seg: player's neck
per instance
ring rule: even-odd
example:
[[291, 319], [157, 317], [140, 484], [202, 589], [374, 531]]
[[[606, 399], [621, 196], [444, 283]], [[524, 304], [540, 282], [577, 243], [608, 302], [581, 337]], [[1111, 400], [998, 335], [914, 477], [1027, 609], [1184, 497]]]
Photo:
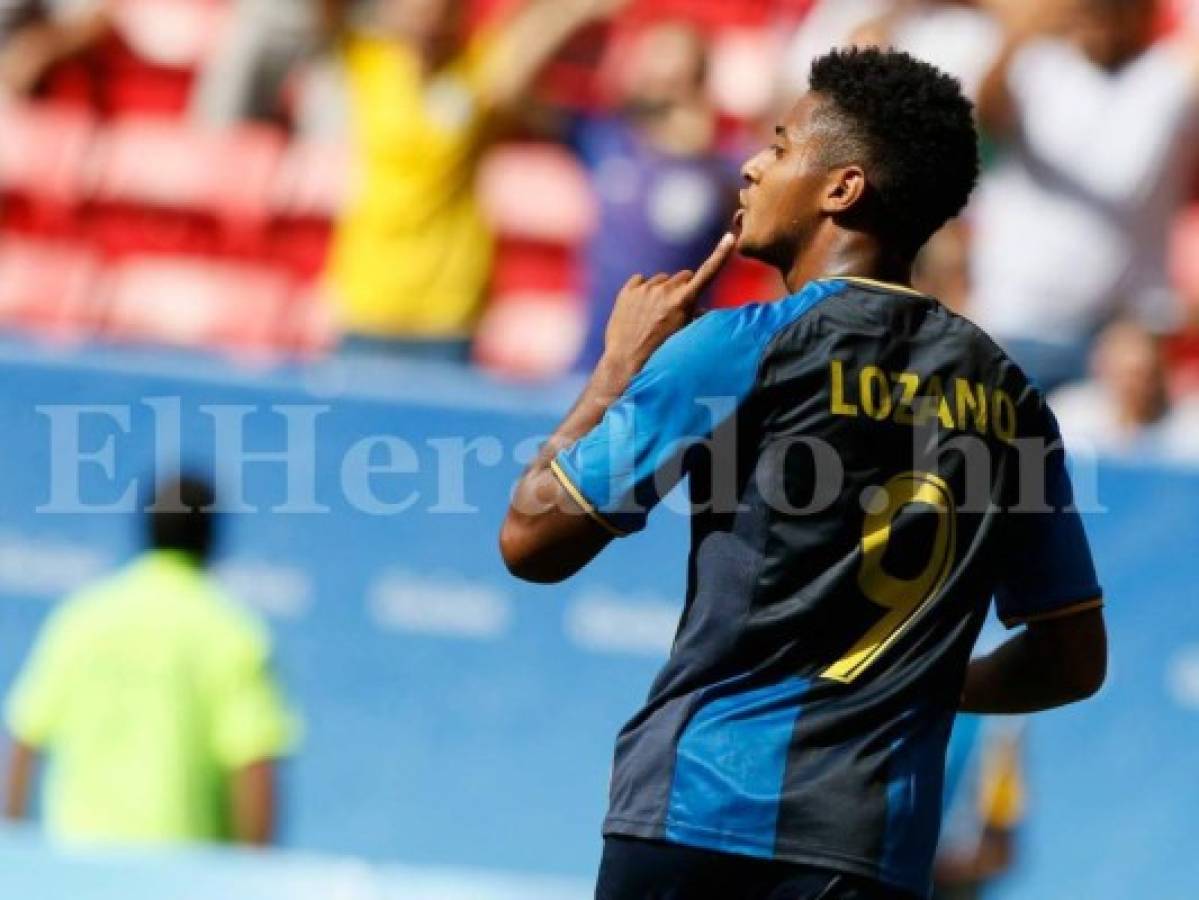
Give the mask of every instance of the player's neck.
[[824, 278], [856, 277], [908, 286], [911, 282], [912, 262], [906, 255], [888, 251], [871, 235], [837, 228], [822, 231], [800, 252], [790, 267], [782, 273], [789, 293], [799, 292], [808, 282]]

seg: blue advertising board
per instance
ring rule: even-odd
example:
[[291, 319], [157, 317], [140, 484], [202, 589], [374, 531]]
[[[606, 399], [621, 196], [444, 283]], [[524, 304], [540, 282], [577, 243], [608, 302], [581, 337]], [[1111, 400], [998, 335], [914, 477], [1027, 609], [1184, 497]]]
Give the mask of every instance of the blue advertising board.
[[[617, 543], [577, 579], [546, 588], [516, 582], [505, 571], [495, 546], [501, 517], [522, 466], [572, 398], [572, 385], [541, 389], [499, 385], [469, 373], [421, 366], [332, 364], [303, 372], [232, 371], [211, 360], [94, 351], [60, 355], [0, 345], [0, 683], [6, 690], [44, 615], [63, 594], [127, 561], [140, 547], [138, 507], [154, 475], [176, 466], [213, 472], [230, 502], [217, 570], [235, 595], [267, 617], [276, 638], [277, 669], [306, 726], [302, 747], [287, 767], [283, 844], [288, 849], [372, 860], [589, 878], [597, 864], [612, 741], [622, 722], [636, 710], [668, 648], [683, 593], [686, 521], [662, 509], [642, 536]], [[1193, 761], [1199, 737], [1199, 475], [1103, 467], [1096, 488], [1105, 511], [1087, 516], [1110, 609], [1113, 662], [1109, 685], [1093, 702], [1033, 719], [1029, 737], [1030, 812], [1018, 868], [1005, 890], [1013, 897], [1185, 897], [1199, 880], [1199, 768]]]

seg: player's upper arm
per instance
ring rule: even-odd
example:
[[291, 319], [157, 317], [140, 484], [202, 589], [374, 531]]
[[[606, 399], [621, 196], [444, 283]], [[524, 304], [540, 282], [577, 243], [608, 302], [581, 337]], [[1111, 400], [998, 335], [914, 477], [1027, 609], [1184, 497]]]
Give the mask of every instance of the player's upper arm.
[[1102, 686], [1106, 677], [1108, 656], [1106, 627], [1101, 606], [1096, 605], [1051, 618], [1030, 623], [1027, 627], [1027, 636], [1036, 649], [1038, 657], [1046, 662], [1042, 669], [1053, 674], [1053, 679], [1061, 694], [1069, 701], [1078, 701], [1093, 696]]
[[705, 440], [737, 414], [754, 385], [765, 342], [758, 306], [709, 313], [667, 341], [653, 356], [622, 397], [611, 406], [596, 429], [556, 456], [551, 467], [566, 490], [602, 527], [617, 537], [643, 530], [650, 512], [684, 475], [684, 455], [688, 449]]

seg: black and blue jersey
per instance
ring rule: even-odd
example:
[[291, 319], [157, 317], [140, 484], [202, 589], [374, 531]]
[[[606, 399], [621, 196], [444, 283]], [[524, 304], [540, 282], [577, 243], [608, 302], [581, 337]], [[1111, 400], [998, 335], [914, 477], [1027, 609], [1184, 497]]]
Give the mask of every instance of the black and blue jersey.
[[979, 329], [931, 299], [908, 289], [860, 279], [821, 280], [778, 302], [708, 313], [664, 343], [592, 432], [558, 455], [551, 466], [568, 491], [607, 529], [622, 536], [643, 528], [649, 511], [686, 475], [692, 536], [685, 605], [670, 657], [643, 707], [618, 737], [606, 833], [663, 840], [707, 849], [833, 868], [922, 894], [928, 887], [940, 816], [945, 749], [971, 651], [992, 599], [1008, 625], [1097, 605], [1100, 591], [1066, 469], [1056, 424], [1039, 391]]

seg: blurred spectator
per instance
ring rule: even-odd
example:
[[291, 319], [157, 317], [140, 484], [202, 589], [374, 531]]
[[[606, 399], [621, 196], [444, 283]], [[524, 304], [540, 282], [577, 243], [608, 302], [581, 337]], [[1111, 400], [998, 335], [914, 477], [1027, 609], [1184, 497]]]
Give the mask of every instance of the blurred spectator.
[[330, 280], [350, 349], [465, 360], [490, 273], [491, 241], [473, 189], [478, 160], [499, 119], [523, 101], [537, 74], [575, 32], [619, 7], [623, 0], [533, 0], [503, 22], [466, 40], [463, 33], [461, 0], [384, 0], [378, 5], [375, 31], [346, 28], [342, 0], [326, 0], [328, 25], [344, 60], [350, 87], [353, 128], [360, 164], [361, 188], [341, 222], [332, 253]]
[[934, 900], [973, 900], [985, 896], [987, 888], [1013, 867], [1015, 852], [1015, 834], [1024, 814], [1024, 788], [1020, 760], [1023, 720], [959, 715], [956, 720], [947, 753], [944, 816], [934, 873]]
[[577, 366], [589, 371], [601, 356], [606, 324], [618, 292], [633, 272], [674, 272], [694, 266], [707, 255], [730, 223], [737, 183], [736, 167], [715, 151], [716, 121], [705, 90], [706, 50], [703, 37], [691, 26], [676, 21], [653, 24], [635, 37], [620, 72], [620, 110], [615, 116], [583, 118], [576, 124], [573, 142], [592, 175], [599, 203], [599, 225], [585, 250], [585, 275], [589, 317], [588, 335]]
[[818, 0], [794, 38], [785, 58], [783, 87], [788, 99], [806, 89], [811, 61], [832, 47], [853, 43], [896, 47], [928, 61], [959, 78], [968, 97], [975, 96], [1000, 41], [1000, 34], [992, 18], [977, 10], [972, 0]]
[[10, 696], [6, 715], [13, 740], [5, 810], [8, 818], [24, 819], [39, 755], [50, 757], [49, 782], [42, 811], [51, 835], [72, 842], [174, 842], [235, 840], [259, 845], [271, 841], [275, 817], [275, 761], [289, 752], [294, 728], [268, 668], [270, 644], [264, 629], [226, 597], [204, 569], [214, 542], [213, 494], [207, 483], [186, 479], [166, 486], [148, 520], [150, 550], [124, 570], [68, 599], [50, 618]]
[[205, 125], [230, 126], [246, 119], [273, 122], [286, 118], [285, 101], [289, 80], [293, 78], [300, 63], [312, 57], [320, 42], [320, 3], [316, 0], [236, 0], [229, 28], [218, 51], [203, 70], [193, 100], [193, 114]]
[[1136, 321], [1120, 321], [1109, 326], [1099, 337], [1092, 357], [1092, 380], [1061, 388], [1050, 398], [1067, 445], [1074, 451], [1092, 451], [1102, 455], [1130, 458], [1153, 458], [1178, 462], [1199, 462], [1199, 410], [1194, 403], [1172, 406], [1167, 390], [1164, 362], [1159, 340]]
[[979, 96], [979, 115], [988, 132], [1002, 142], [1002, 159], [982, 184], [976, 199], [972, 313], [1047, 390], [1084, 374], [1091, 341], [1103, 324], [1118, 315], [1131, 315], [1156, 332], [1169, 330], [1175, 325], [1176, 303], [1167, 280], [1168, 229], [1186, 197], [1199, 105], [1199, 53], [1179, 40], [1153, 44], [1156, 4], [1151, 0], [1006, 0], [995, 3], [1004, 15], [1005, 42]]
[[80, 54], [99, 43], [111, 32], [113, 25], [110, 0], [0, 0], [0, 83], [10, 93], [25, 95], [34, 91], [53, 66]]

